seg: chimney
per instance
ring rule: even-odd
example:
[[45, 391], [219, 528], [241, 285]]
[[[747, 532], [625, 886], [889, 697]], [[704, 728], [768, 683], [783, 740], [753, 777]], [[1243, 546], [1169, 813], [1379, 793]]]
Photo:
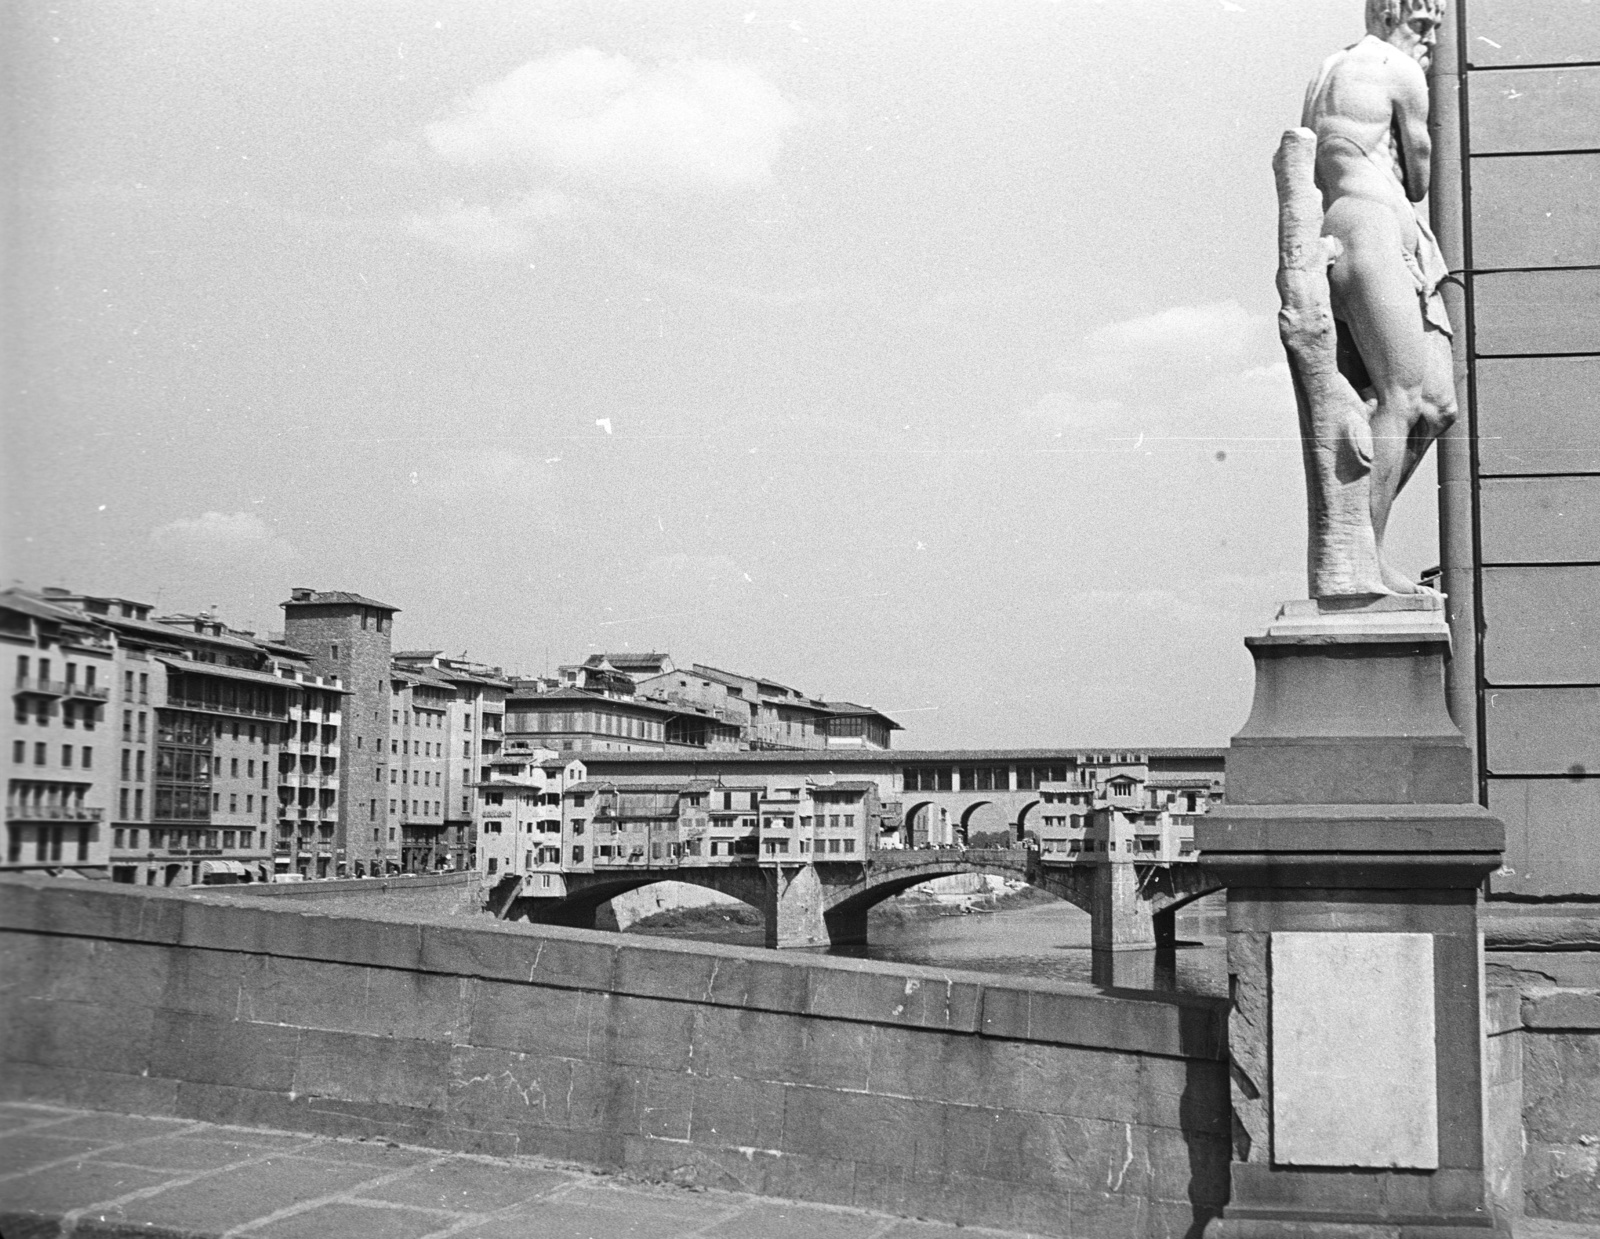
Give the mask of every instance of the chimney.
[[291, 601], [298, 602], [307, 602], [311, 600], [315, 591], [308, 587], [291, 587]]

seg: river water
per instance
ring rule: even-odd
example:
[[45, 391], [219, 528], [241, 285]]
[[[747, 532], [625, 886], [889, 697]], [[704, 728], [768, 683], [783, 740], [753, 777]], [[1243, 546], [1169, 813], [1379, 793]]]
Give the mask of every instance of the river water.
[[[869, 924], [869, 946], [833, 950], [841, 955], [1030, 978], [1226, 996], [1227, 984], [1222, 920], [1216, 908], [1206, 907], [1192, 915], [1179, 914], [1176, 950], [1163, 960], [1156, 952], [1126, 952], [1096, 957], [1090, 948], [1090, 917], [1066, 903], [1052, 901], [1003, 910], [897, 920], [873, 917]], [[730, 926], [724, 929], [639, 930], [634, 932], [761, 947], [762, 928]]]

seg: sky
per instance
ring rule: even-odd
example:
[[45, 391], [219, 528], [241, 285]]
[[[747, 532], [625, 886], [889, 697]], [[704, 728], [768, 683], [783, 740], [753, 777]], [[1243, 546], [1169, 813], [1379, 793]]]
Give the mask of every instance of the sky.
[[[144, 599], [165, 612], [211, 608], [234, 627], [277, 630], [290, 586], [353, 590], [400, 607], [395, 641], [536, 674], [605, 650], [656, 650], [882, 708], [904, 726], [895, 747], [1221, 744], [1248, 714], [1252, 666], [1242, 643], [1285, 599], [1304, 597], [1305, 510], [1293, 399], [1274, 324], [1275, 210], [1269, 159], [1323, 56], [1361, 36], [1361, 0], [836, 0], [775, 4], [705, 0], [288, 0], [248, 5], [199, 0], [67, 0], [9, 7], [3, 321], [4, 579]], [[1432, 456], [1395, 507], [1389, 553], [1411, 573], [1437, 562]]]

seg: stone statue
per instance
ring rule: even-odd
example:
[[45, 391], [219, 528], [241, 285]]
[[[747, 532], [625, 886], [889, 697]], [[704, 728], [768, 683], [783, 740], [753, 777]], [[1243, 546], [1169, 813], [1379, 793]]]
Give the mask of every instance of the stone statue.
[[1329, 57], [1308, 89], [1300, 129], [1286, 133], [1275, 164], [1280, 200], [1280, 328], [1294, 374], [1306, 460], [1311, 529], [1308, 563], [1312, 598], [1419, 592], [1420, 587], [1385, 563], [1381, 547], [1392, 504], [1432, 443], [1456, 419], [1450, 325], [1438, 287], [1448, 273], [1431, 231], [1412, 205], [1425, 199], [1429, 183], [1428, 89], [1425, 73], [1443, 15], [1443, 0], [1366, 0], [1367, 36]]

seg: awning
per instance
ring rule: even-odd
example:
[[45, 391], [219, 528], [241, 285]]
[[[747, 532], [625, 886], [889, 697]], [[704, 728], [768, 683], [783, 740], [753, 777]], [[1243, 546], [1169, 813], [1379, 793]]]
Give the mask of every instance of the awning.
[[247, 875], [247, 870], [244, 864], [236, 860], [222, 859], [209, 859], [200, 862], [200, 872], [202, 876], [213, 874], [224, 873], [242, 877]]

